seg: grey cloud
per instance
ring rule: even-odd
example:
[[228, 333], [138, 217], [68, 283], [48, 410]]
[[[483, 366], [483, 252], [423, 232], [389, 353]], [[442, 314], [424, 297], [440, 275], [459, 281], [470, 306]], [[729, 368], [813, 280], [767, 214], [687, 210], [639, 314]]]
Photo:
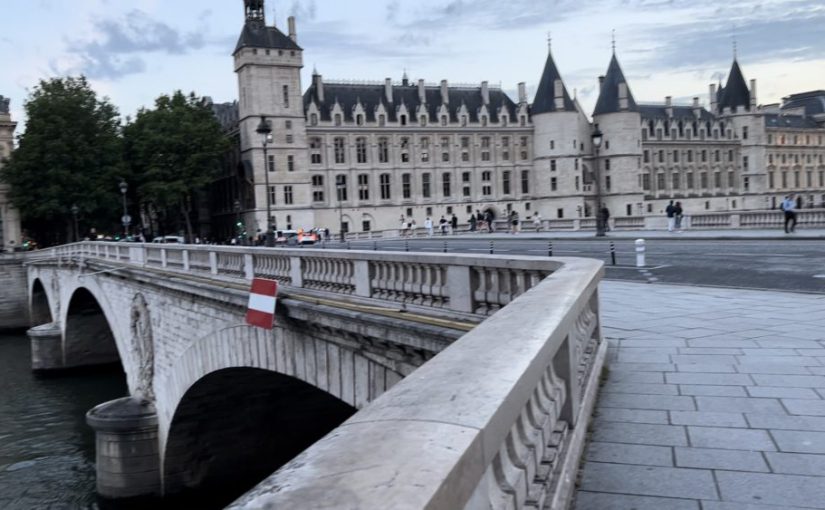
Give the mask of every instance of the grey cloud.
[[302, 2], [298, 0], [294, 0], [290, 10], [290, 15], [302, 20], [306, 20], [310, 21], [315, 19], [317, 14], [317, 6], [315, 0], [311, 0]]
[[[429, 58], [430, 53], [426, 50], [426, 46], [429, 42], [426, 37], [404, 33], [395, 41], [389, 41], [374, 39], [364, 34], [357, 35], [340, 30], [340, 24], [332, 22], [314, 23], [299, 34], [300, 42], [303, 46], [312, 48], [314, 54], [332, 56], [339, 59], [341, 55], [358, 55], [381, 59], [409, 59], [415, 60]], [[398, 44], [398, 41], [406, 41], [406, 44]]]
[[388, 23], [394, 23], [397, 19], [401, 7], [399, 0], [392, 0], [386, 4], [386, 15], [385, 17]]
[[[202, 30], [190, 33], [183, 33], [162, 22], [156, 20], [139, 10], [132, 10], [121, 20], [98, 20], [93, 23], [100, 37], [92, 41], [69, 41], [69, 52], [79, 57], [80, 65], [71, 71], [81, 72], [91, 78], [114, 79], [144, 71], [147, 65], [137, 53], [160, 52], [171, 54], [186, 54], [189, 50], [202, 48], [206, 42]], [[209, 15], [204, 11], [202, 18]]]

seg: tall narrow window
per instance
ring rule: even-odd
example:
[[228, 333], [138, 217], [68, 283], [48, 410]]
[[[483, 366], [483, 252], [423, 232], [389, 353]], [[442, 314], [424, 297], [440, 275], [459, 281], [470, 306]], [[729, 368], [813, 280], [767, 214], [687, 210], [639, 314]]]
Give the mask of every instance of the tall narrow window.
[[380, 163], [387, 163], [389, 160], [389, 143], [387, 137], [381, 137], [378, 141], [378, 155]]
[[447, 198], [451, 196], [451, 174], [447, 173], [442, 175], [442, 187], [443, 197]]
[[312, 175], [312, 183], [313, 191], [312, 189], [313, 202], [324, 202], [324, 188], [323, 190], [324, 182], [324, 175]]
[[356, 139], [356, 147], [357, 163], [367, 163], [367, 147], [366, 138], [360, 137]]
[[502, 193], [508, 196], [511, 192], [511, 172], [505, 170], [502, 174]]
[[270, 186], [268, 190], [268, 199], [269, 205], [275, 205], [276, 203], [276, 191], [277, 191], [275, 186]]
[[521, 170], [521, 194], [529, 194], [530, 186], [530, 175], [529, 170]]
[[382, 200], [389, 200], [391, 197], [391, 178], [390, 174], [380, 174], [380, 192]]
[[316, 165], [322, 164], [321, 139], [316, 137], [310, 138], [311, 160], [311, 164]]
[[344, 138], [340, 137], [334, 138], [334, 148], [335, 164], [341, 164], [345, 163], [345, 143]]
[[358, 180], [359, 200], [365, 201], [369, 199], [369, 174], [358, 174]]
[[291, 186], [284, 186], [284, 203], [288, 205], [294, 204], [293, 203], [293, 187]]
[[348, 201], [347, 184], [347, 175], [336, 175], [336, 185], [337, 197], [339, 202]]
[[411, 189], [411, 174], [407, 173], [402, 174], [402, 197], [405, 199], [410, 199], [412, 194]]
[[276, 167], [275, 166], [275, 156], [273, 155], [268, 155], [267, 162], [267, 167], [269, 172], [274, 172]]
[[292, 155], [288, 155], [287, 158], [287, 170], [290, 172], [294, 171], [294, 156]]
[[282, 89], [283, 95], [283, 104], [284, 108], [289, 108], [289, 86], [287, 85], [283, 85]]
[[423, 173], [422, 176], [422, 190], [421, 190], [423, 198], [431, 198], [431, 173]]
[[471, 197], [471, 172], [462, 172], [462, 184], [463, 182], [462, 191], [462, 195], [465, 197]]

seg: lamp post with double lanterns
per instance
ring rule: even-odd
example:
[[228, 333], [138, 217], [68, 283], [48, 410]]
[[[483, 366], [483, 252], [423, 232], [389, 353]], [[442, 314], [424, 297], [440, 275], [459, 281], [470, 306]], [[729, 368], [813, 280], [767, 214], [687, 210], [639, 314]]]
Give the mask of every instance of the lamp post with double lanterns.
[[265, 116], [261, 116], [260, 122], [255, 131], [262, 137], [264, 166], [265, 190], [266, 214], [266, 246], [274, 246], [274, 241], [272, 229], [272, 222], [270, 196], [270, 189], [268, 173], [269, 173], [269, 165], [267, 148], [268, 144], [272, 142], [272, 128]]
[[123, 178], [119, 185], [122, 196], [123, 211], [123, 215], [121, 219], [124, 229], [124, 237], [128, 237], [129, 233], [129, 226], [131, 222], [131, 218], [128, 214], [127, 209], [127, 201], [126, 194], [128, 190], [128, 184]]
[[601, 237], [605, 236], [605, 219], [602, 212], [601, 181], [601, 174], [599, 162], [599, 152], [603, 137], [603, 135], [597, 125], [591, 136], [592, 141], [595, 152], [595, 194], [596, 202], [595, 206], [596, 228], [596, 236]]
[[78, 218], [79, 208], [76, 204], [73, 204], [70, 209], [73, 216], [74, 232], [74, 241], [77, 242], [81, 239], [79, 239]]
[[346, 177], [343, 175], [338, 175], [336, 178], [336, 186], [338, 203], [339, 221], [340, 242], [344, 243], [345, 239], [345, 235], [343, 217], [343, 213], [342, 208], [345, 197], [346, 189]]

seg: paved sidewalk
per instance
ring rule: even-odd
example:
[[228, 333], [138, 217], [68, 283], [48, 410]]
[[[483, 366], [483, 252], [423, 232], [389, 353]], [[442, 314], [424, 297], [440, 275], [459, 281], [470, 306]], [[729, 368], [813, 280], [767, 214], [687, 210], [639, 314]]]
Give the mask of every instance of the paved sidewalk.
[[[800, 228], [791, 234], [786, 234], [781, 228], [771, 229], [733, 229], [689, 230], [670, 232], [666, 230], [616, 230], [605, 233], [608, 239], [630, 239], [645, 238], [686, 240], [684, 239], [721, 240], [749, 240], [792, 239], [798, 240], [813, 239], [825, 239], [825, 229], [819, 228]], [[604, 239], [595, 237], [595, 231], [591, 230], [567, 231], [552, 230], [539, 232], [525, 231], [515, 235], [504, 232], [496, 232], [492, 234], [463, 232], [457, 238], [509, 239], [574, 239], [589, 240]], [[453, 236], [446, 236], [447, 240]]]
[[608, 356], [609, 378], [601, 390], [575, 508], [579, 510], [764, 510], [825, 508], [825, 296], [776, 292], [605, 282], [601, 285], [603, 333], [611, 345]]

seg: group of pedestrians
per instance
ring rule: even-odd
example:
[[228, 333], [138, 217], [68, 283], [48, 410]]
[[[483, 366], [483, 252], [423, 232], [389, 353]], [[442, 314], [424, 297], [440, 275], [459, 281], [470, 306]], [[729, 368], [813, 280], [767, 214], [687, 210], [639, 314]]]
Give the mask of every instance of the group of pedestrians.
[[667, 228], [668, 232], [681, 231], [683, 215], [683, 210], [680, 202], [675, 202], [671, 200], [665, 211], [667, 218]]
[[[442, 215], [437, 225], [434, 222], [429, 216], [425, 220], [423, 226], [427, 236], [433, 237], [436, 226], [442, 235], [447, 235], [449, 232], [456, 233], [458, 228], [458, 217], [453, 213], [449, 219]], [[417, 225], [414, 219], [407, 220], [402, 214], [400, 229], [401, 233], [401, 237], [413, 237], [416, 235]]]

